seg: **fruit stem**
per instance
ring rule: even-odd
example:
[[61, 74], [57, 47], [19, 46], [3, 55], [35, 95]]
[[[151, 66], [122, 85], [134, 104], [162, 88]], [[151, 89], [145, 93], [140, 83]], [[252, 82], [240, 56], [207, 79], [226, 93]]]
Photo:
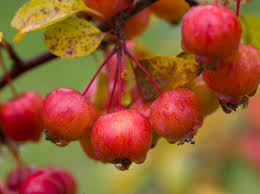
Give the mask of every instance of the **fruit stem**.
[[83, 92], [82, 94], [84, 97], [93, 83], [97, 76], [100, 72], [102, 69], [107, 63], [115, 53], [115, 51], [114, 51], [109, 55], [107, 56], [102, 64], [101, 64], [96, 72], [87, 86]]
[[10, 76], [7, 68], [4, 62], [3, 57], [1, 51], [0, 53], [0, 65], [3, 71], [4, 75], [6, 78], [8, 84], [14, 97], [16, 97], [18, 94], [13, 84], [11, 76]]
[[122, 58], [123, 62], [123, 66], [122, 73], [124, 74], [123, 78], [125, 79], [126, 77], [125, 76], [125, 72], [127, 76], [127, 70], [125, 58], [124, 48], [124, 44], [122, 40], [121, 39], [120, 43]]
[[237, 4], [236, 15], [239, 16], [240, 6], [240, 0], [237, 0]]
[[112, 93], [111, 91], [109, 102], [107, 108], [107, 112], [109, 113], [112, 103], [114, 95], [117, 82], [118, 74], [118, 70], [119, 72], [118, 67], [117, 65], [116, 73], [114, 79]]
[[130, 59], [134, 61], [134, 62], [143, 72], [150, 80], [154, 86], [158, 91], [160, 94], [161, 96], [163, 93], [163, 92], [155, 81], [150, 75], [144, 68], [138, 60], [126, 49], [125, 50], [126, 54], [130, 57]]
[[217, 7], [218, 4], [218, 0], [215, 0], [215, 4]]
[[138, 91], [139, 94], [141, 98], [142, 102], [144, 102], [144, 98], [141, 87], [139, 81], [138, 77], [135, 70], [133, 62], [130, 58], [131, 57], [128, 57], [133, 71], [135, 78], [136, 84]]
[[118, 50], [117, 57], [118, 74], [118, 76], [119, 89], [118, 98], [118, 111], [121, 111], [122, 107], [122, 101], [121, 103], [122, 97], [122, 77], [121, 73], [122, 73], [121, 67], [122, 63], [122, 55], [121, 50]]

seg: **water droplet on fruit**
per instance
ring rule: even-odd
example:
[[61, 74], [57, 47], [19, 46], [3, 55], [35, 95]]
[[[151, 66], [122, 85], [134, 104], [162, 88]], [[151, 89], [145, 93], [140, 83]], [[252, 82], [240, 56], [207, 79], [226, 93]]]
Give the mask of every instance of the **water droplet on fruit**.
[[71, 142], [64, 140], [61, 140], [54, 142], [57, 146], [62, 147], [68, 146], [67, 145]]
[[114, 160], [114, 164], [117, 169], [122, 171], [127, 170], [128, 170], [132, 162], [132, 161], [126, 158], [121, 158], [123, 159], [116, 159]]

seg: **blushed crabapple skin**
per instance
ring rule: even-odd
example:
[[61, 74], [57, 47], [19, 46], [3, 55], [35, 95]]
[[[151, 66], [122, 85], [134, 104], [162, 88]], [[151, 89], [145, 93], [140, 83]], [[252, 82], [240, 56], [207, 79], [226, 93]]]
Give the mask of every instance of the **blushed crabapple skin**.
[[44, 194], [48, 193], [53, 194], [76, 194], [76, 183], [73, 177], [66, 171], [62, 169], [52, 168], [44, 168], [46, 169], [41, 169], [37, 171], [26, 177], [26, 178], [23, 182], [21, 187], [19, 191], [19, 194]]
[[94, 160], [98, 160], [98, 159], [95, 153], [94, 152], [93, 147], [91, 141], [91, 136], [90, 134], [92, 133], [90, 133], [85, 135], [80, 139], [80, 143], [81, 147], [84, 151], [86, 155], [90, 158]]
[[[151, 111], [151, 107], [152, 103], [151, 101], [149, 102], [144, 102], [142, 101], [144, 100], [140, 99], [138, 100], [133, 104], [131, 104], [133, 105], [129, 108], [135, 110], [141, 113], [142, 114], [149, 120], [150, 115]], [[153, 129], [152, 133], [152, 139], [151, 148], [153, 148], [157, 145], [158, 141], [160, 138], [160, 137]], [[153, 128], [153, 126], [151, 127]]]
[[215, 70], [211, 70], [203, 71], [202, 74], [204, 80], [209, 87], [215, 91], [219, 93], [222, 98], [231, 99], [238, 99], [238, 101], [243, 97], [253, 92], [258, 86], [260, 79], [260, 50], [250, 45], [240, 44], [238, 52], [232, 56], [224, 59], [218, 63]]
[[33, 91], [26, 91], [17, 97], [13, 99], [9, 100], [2, 105], [0, 109], [0, 118], [4, 133], [11, 139], [15, 141], [21, 142], [30, 141], [39, 141], [43, 127], [42, 115], [41, 114], [43, 101], [41, 96], [37, 92]]
[[181, 20], [184, 15], [189, 9], [189, 4], [184, 0], [159, 0], [159, 1], [153, 4], [150, 8], [152, 13], [153, 13], [158, 17], [163, 19], [171, 23], [177, 23]]
[[197, 131], [201, 126], [203, 122], [203, 116], [201, 105], [198, 98], [194, 93], [187, 89], [177, 89], [166, 92], [157, 98], [153, 103], [151, 107], [151, 111], [150, 118], [153, 128], [157, 134], [165, 138], [170, 143], [175, 143], [179, 140], [181, 142], [187, 138], [191, 138], [195, 135]]
[[94, 151], [98, 159], [102, 161], [115, 164], [118, 169], [123, 170], [127, 170], [131, 163], [132, 162], [139, 164], [144, 162], [146, 158], [146, 155], [150, 147], [152, 138], [152, 132], [150, 124], [148, 120], [140, 113], [136, 111], [132, 110], [124, 110], [118, 112], [105, 115], [98, 118], [94, 123], [91, 132], [91, 140]]
[[149, 24], [150, 20], [150, 9], [147, 8], [128, 19], [125, 24], [124, 31], [124, 35], [127, 40], [133, 39], [135, 37], [141, 34], [145, 31]]
[[240, 42], [242, 30], [237, 16], [233, 12], [233, 11], [223, 6], [209, 5], [199, 5], [201, 6], [192, 7], [188, 12], [183, 18], [182, 23], [182, 27], [181, 31], [182, 35], [182, 45], [185, 51], [190, 52], [196, 55], [205, 57], [216, 58], [221, 58], [229, 56], [235, 53], [238, 48]]
[[22, 166], [14, 169], [9, 172], [6, 178], [6, 187], [11, 191], [19, 191], [19, 189], [23, 181], [27, 176], [31, 174], [35, 171], [36, 171], [36, 168], [32, 166]]
[[98, 111], [95, 106], [91, 103], [79, 92], [73, 89], [65, 88], [60, 88], [53, 91], [46, 96], [44, 100], [43, 111], [43, 116], [44, 124], [47, 130], [51, 137], [55, 140], [64, 140], [71, 141], [79, 139], [86, 133], [89, 132], [92, 123], [99, 115]]

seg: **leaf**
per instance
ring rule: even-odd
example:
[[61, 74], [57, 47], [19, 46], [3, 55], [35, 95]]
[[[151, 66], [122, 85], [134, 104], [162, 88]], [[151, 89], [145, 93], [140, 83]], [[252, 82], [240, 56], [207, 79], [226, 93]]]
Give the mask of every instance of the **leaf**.
[[[227, 7], [229, 7], [233, 6], [237, 4], [237, 0], [219, 0], [218, 3], [218, 5], [223, 5]], [[198, 3], [201, 4], [214, 4], [215, 0], [198, 0]], [[251, 2], [253, 0], [241, 0], [241, 2], [239, 3], [243, 4]]]
[[243, 29], [242, 38], [244, 42], [244, 43], [253, 45], [254, 46], [260, 49], [260, 19], [257, 17], [252, 15], [246, 14], [242, 14], [244, 15], [240, 15], [240, 17], [239, 17], [242, 28]]
[[[157, 83], [162, 90], [166, 91], [180, 87], [185, 85], [192, 80], [197, 77], [197, 73], [199, 69], [199, 65], [193, 60], [175, 57], [159, 56], [158, 57], [148, 58], [150, 59], [141, 60], [140, 62], [147, 71]], [[143, 93], [145, 100], [153, 100], [159, 95], [157, 91], [148, 78], [137, 66], [136, 71]]]
[[68, 58], [79, 57], [87, 55], [97, 49], [101, 42], [104, 36], [102, 32], [97, 28], [85, 20], [80, 18], [71, 17], [62, 21], [47, 28], [45, 32], [45, 39], [44, 41], [49, 50], [54, 54], [60, 57]]
[[97, 12], [93, 10], [88, 8], [82, 0], [31, 0], [26, 3], [18, 10], [11, 23], [11, 26], [19, 30], [18, 34], [14, 37], [14, 41], [20, 41], [25, 33], [39, 29], [44, 28], [60, 21], [80, 11], [95, 12], [97, 15]]

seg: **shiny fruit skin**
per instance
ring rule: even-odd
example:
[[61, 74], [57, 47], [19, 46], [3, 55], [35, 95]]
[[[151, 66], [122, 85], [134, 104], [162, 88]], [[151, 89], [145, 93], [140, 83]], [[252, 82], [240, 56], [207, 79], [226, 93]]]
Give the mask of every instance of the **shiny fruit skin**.
[[233, 12], [233, 11], [223, 6], [209, 5], [202, 5], [191, 8], [187, 14], [183, 17], [182, 24], [182, 43], [184, 50], [200, 56], [214, 58], [221, 58], [229, 56], [233, 54], [238, 48], [240, 42], [242, 30], [237, 16]]
[[60, 88], [53, 91], [46, 96], [44, 100], [43, 110], [43, 114], [44, 124], [47, 130], [51, 137], [55, 140], [64, 140], [71, 141], [79, 139], [86, 133], [89, 132], [92, 122], [99, 116], [98, 111], [95, 106], [91, 103], [79, 92], [73, 89], [65, 88]]
[[145, 31], [149, 24], [150, 20], [150, 9], [146, 9], [140, 12], [128, 19], [126, 23], [125, 24], [124, 31], [125, 39], [130, 40], [128, 39], [132, 39], [137, 36], [141, 34]]
[[136, 111], [132, 110], [125, 110], [105, 115], [100, 117], [94, 122], [91, 133], [91, 139], [94, 151], [96, 155], [100, 160], [104, 162], [115, 163], [121, 159], [126, 159], [132, 162], [138, 163], [143, 163], [145, 159], [151, 143], [152, 133], [151, 127], [149, 121], [140, 113]]
[[84, 151], [86, 155], [90, 158], [94, 160], [98, 160], [98, 159], [95, 153], [94, 152], [91, 140], [91, 135], [89, 134], [84, 135], [80, 140], [80, 143], [81, 147]]
[[18, 191], [23, 181], [27, 176], [31, 174], [35, 171], [36, 171], [36, 168], [34, 167], [22, 166], [24, 167], [19, 167], [14, 169], [9, 172], [6, 178], [6, 187], [11, 191]]
[[203, 121], [202, 110], [199, 100], [194, 93], [187, 89], [177, 89], [166, 92], [157, 98], [153, 103], [151, 107], [151, 111], [150, 118], [153, 128], [157, 134], [167, 139], [168, 143], [174, 143], [181, 140], [191, 133], [194, 135], [193, 132], [194, 130], [196, 132], [201, 125]]
[[184, 15], [189, 9], [189, 4], [184, 0], [159, 0], [159, 1], [153, 4], [150, 8], [152, 12], [153, 13], [158, 17], [163, 19], [171, 23], [177, 23], [181, 20]]
[[[121, 11], [127, 7], [128, 6], [129, 6], [132, 0], [84, 0], [85, 4], [90, 8], [95, 10], [102, 14], [106, 19], [110, 19], [111, 18], [115, 15], [120, 11]], [[95, 21], [96, 20], [100, 20], [100, 18], [96, 16], [94, 16]]]
[[259, 83], [260, 79], [260, 50], [250, 45], [240, 44], [238, 52], [232, 56], [224, 59], [216, 65], [216, 70], [212, 70], [203, 71], [202, 74], [204, 80], [209, 87], [220, 94], [228, 97], [239, 98], [251, 93], [256, 89]]
[[69, 173], [62, 169], [50, 168], [46, 168], [37, 171], [26, 177], [26, 178], [23, 182], [19, 191], [19, 194], [47, 194], [45, 193], [54, 194], [75, 194], [76, 192], [76, 184], [74, 179]]
[[213, 90], [208, 87], [202, 78], [202, 76], [199, 76], [193, 80], [187, 87], [189, 89], [193, 92], [194, 92], [200, 101], [202, 108], [204, 117], [211, 114], [217, 110], [220, 106], [217, 95]]
[[26, 91], [17, 97], [6, 102], [1, 106], [0, 118], [4, 133], [11, 139], [15, 141], [21, 141], [21, 142], [30, 140], [35, 141], [39, 141], [43, 127], [42, 115], [41, 114], [43, 101], [41, 96], [37, 92], [31, 91]]

